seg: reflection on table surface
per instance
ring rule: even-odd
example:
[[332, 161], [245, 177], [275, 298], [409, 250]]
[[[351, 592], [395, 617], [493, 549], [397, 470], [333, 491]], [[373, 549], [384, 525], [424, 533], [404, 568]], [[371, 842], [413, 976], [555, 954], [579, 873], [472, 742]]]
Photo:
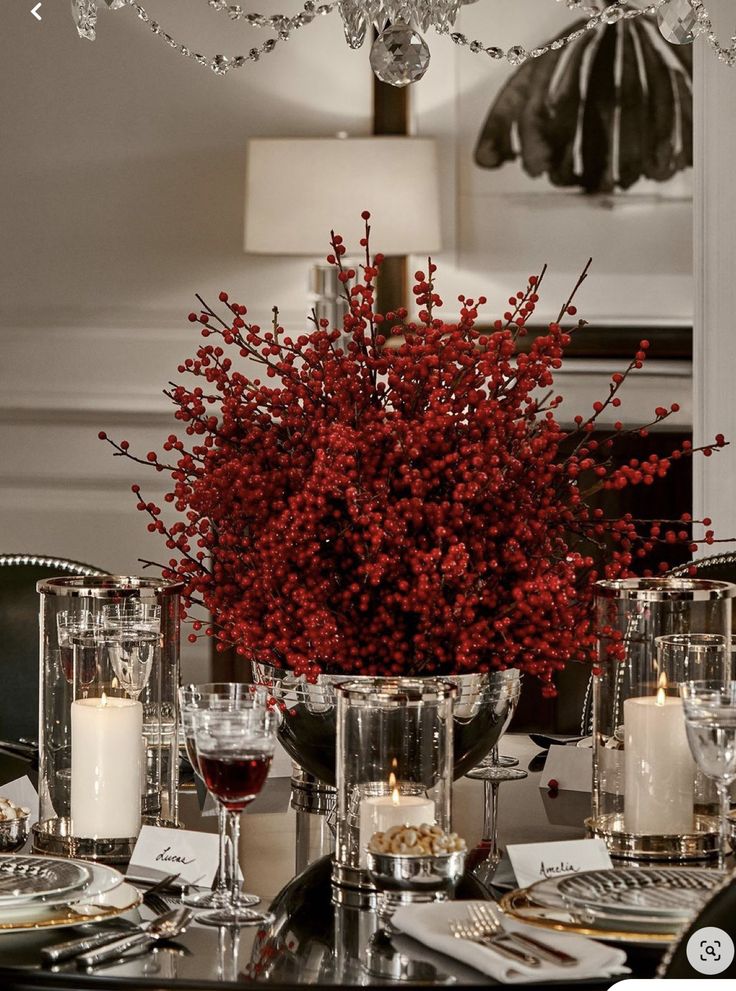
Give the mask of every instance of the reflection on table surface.
[[[268, 931], [221, 931], [195, 925], [175, 944], [96, 971], [96, 978], [133, 978], [138, 986], [146, 979], [160, 989], [168, 979], [193, 981], [202, 989], [207, 982], [266, 981], [283, 984], [379, 984], [400, 979], [423, 983], [487, 984], [489, 979], [404, 937], [385, 938], [373, 912], [332, 906], [329, 860], [318, 861], [294, 880], [296, 814], [288, 805], [288, 780], [274, 778], [243, 820], [240, 855], [247, 888], [274, 902], [275, 921]], [[499, 834], [502, 844], [580, 838], [584, 833], [581, 822], [589, 807], [589, 796], [561, 792], [553, 799], [540, 785], [538, 749], [526, 736], [510, 735], [501, 740], [500, 752], [519, 758], [521, 768], [533, 767], [527, 779], [501, 785]], [[38, 978], [27, 969], [37, 966], [39, 948], [72, 936], [71, 929], [52, 932], [0, 936], [0, 986], [11, 986], [7, 968], [24, 967], [24, 986], [32, 987]], [[462, 779], [454, 786], [453, 825], [471, 847], [480, 840], [482, 823], [482, 782]], [[186, 827], [216, 832], [216, 817], [201, 815], [195, 794], [182, 795], [182, 818]], [[469, 886], [459, 894], [477, 898], [478, 891]], [[145, 906], [137, 914], [142, 920], [152, 916]]]

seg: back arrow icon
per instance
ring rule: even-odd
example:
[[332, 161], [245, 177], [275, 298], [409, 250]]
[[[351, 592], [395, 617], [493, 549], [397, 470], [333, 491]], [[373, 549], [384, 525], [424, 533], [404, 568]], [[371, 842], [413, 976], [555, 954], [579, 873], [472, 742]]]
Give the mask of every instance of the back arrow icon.
[[42, 18], [39, 12], [38, 12], [42, 5], [40, 1], [31, 9], [31, 13], [37, 20], [41, 21]]

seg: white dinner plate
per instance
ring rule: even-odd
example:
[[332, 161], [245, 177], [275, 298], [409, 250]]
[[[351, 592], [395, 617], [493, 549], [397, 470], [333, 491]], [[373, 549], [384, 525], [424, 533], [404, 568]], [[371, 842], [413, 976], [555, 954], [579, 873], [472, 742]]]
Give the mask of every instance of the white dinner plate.
[[51, 909], [57, 906], [84, 901], [87, 902], [98, 901], [99, 897], [113, 890], [123, 883], [126, 878], [117, 870], [109, 866], [90, 863], [85, 863], [85, 867], [91, 872], [90, 882], [83, 890], [64, 895], [56, 895], [42, 901], [27, 901], [9, 906], [0, 903], [0, 923], [10, 920], [18, 920], [33, 919], [37, 917], [39, 906]]
[[721, 878], [720, 873], [708, 868], [677, 867], [623, 868], [590, 871], [561, 877], [555, 891], [570, 907], [597, 915], [613, 916], [619, 913], [628, 916], [640, 916], [646, 922], [657, 920], [684, 923], [699, 910]]
[[83, 898], [65, 905], [53, 906], [38, 904], [20, 909], [4, 911], [0, 917], [0, 933], [19, 933], [37, 930], [59, 928], [99, 922], [122, 915], [138, 907], [142, 901], [142, 893], [132, 885], [126, 882], [122, 882], [114, 888], [95, 896]]
[[12, 906], [36, 903], [62, 899], [70, 900], [88, 887], [93, 877], [92, 870], [88, 864], [64, 858], [58, 858], [27, 854], [0, 854], [0, 910], [4, 911]]

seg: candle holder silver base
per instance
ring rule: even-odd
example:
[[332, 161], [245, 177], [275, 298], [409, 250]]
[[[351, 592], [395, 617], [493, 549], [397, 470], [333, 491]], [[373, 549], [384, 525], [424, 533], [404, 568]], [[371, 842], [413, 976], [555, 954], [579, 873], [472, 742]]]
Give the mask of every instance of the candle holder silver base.
[[[32, 851], [37, 854], [86, 860], [114, 866], [127, 865], [131, 857], [138, 837], [124, 838], [85, 838], [72, 835], [69, 818], [64, 817], [45, 820], [32, 825]], [[143, 817], [143, 824], [174, 828], [178, 828], [179, 823], [157, 817]]]
[[334, 904], [348, 907], [366, 909], [375, 909], [379, 893], [369, 876], [367, 870], [343, 865], [333, 858], [332, 869], [332, 900]]
[[585, 825], [589, 835], [603, 839], [612, 858], [641, 861], [687, 861], [717, 858], [719, 853], [719, 821], [717, 817], [703, 814], [695, 814], [693, 832], [677, 834], [647, 834], [635, 833], [625, 830], [623, 812], [586, 818]]

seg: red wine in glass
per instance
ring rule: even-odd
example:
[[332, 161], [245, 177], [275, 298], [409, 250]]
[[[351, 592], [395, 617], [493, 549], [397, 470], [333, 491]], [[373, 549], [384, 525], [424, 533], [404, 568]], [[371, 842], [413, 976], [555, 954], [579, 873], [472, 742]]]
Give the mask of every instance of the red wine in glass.
[[185, 732], [185, 746], [188, 759], [195, 773], [202, 777], [199, 755], [196, 746], [196, 739], [193, 731], [191, 732]]
[[241, 812], [260, 792], [266, 780], [272, 760], [272, 754], [267, 752], [256, 752], [234, 755], [217, 754], [207, 755], [200, 752], [198, 762], [202, 776], [209, 791], [229, 812]]

